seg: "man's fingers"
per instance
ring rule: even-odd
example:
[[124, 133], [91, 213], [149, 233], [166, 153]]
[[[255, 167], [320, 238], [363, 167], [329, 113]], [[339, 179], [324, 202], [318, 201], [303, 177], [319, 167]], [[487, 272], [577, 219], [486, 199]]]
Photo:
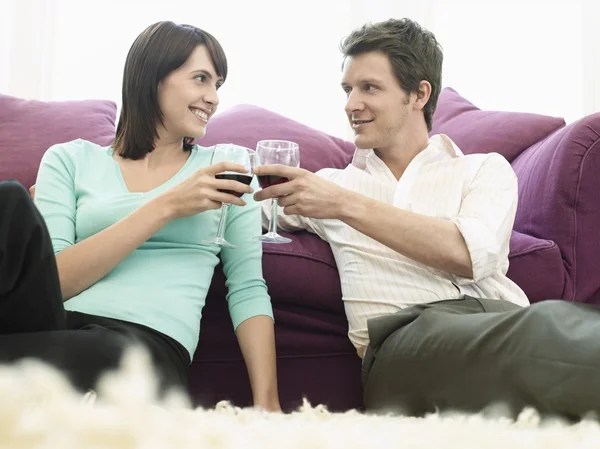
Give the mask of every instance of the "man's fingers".
[[298, 202], [298, 195], [295, 193], [293, 193], [288, 195], [280, 197], [278, 201], [278, 205], [283, 208], [288, 208], [288, 209], [293, 206]]
[[254, 173], [258, 176], [264, 176], [268, 175], [273, 176], [279, 176], [287, 178], [291, 181], [304, 173], [304, 170], [299, 168], [282, 165], [275, 164], [273, 165], [262, 165], [255, 168]]
[[260, 190], [253, 196], [256, 201], [262, 201], [267, 199], [278, 198], [294, 193], [295, 189], [294, 185], [290, 181], [285, 183], [279, 184]]

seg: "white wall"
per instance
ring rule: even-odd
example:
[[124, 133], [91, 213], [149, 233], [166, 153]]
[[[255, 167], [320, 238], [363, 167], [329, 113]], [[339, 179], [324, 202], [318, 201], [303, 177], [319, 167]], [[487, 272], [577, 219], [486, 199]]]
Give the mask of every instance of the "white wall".
[[572, 0], [538, 1], [490, 1], [462, 0], [449, 2], [437, 0], [434, 5], [436, 12], [432, 26], [445, 49], [444, 86], [451, 86], [482, 108], [535, 112], [564, 117], [570, 122], [584, 115], [584, 102], [583, 13], [581, 3]]
[[308, 0], [300, 2], [277, 0], [221, 0], [217, 2], [199, 2], [195, 0], [3, 0], [0, 7], [0, 92], [22, 97], [49, 100], [105, 98], [120, 102], [121, 75], [126, 54], [136, 36], [149, 24], [161, 20], [189, 23], [212, 32], [223, 44], [230, 63], [230, 76], [221, 91], [221, 111], [237, 103], [253, 103], [273, 110], [337, 136], [348, 137], [349, 132], [343, 112], [344, 96], [339, 86], [341, 57], [338, 48], [340, 41], [350, 30], [367, 22], [409, 16], [435, 32], [445, 51], [444, 85], [451, 86], [482, 108], [534, 112], [565, 117], [569, 122], [600, 108], [600, 34], [600, 7], [597, 0]]

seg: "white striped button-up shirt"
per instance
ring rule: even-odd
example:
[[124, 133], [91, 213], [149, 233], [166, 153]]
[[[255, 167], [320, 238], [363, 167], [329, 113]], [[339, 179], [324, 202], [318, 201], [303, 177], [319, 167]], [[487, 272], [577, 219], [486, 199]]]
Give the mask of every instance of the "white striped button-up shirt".
[[[434, 269], [406, 257], [356, 230], [339, 220], [319, 220], [280, 213], [278, 221], [282, 230], [292, 231], [305, 229], [315, 233], [330, 244], [338, 267], [345, 309], [349, 325], [349, 338], [362, 358], [368, 344], [367, 319], [385, 314], [390, 314], [411, 305], [449, 299], [457, 299], [465, 295], [494, 299], [503, 299], [526, 307], [529, 303], [523, 291], [505, 275], [508, 268], [509, 241], [517, 206], [517, 178], [509, 163], [499, 154], [475, 154], [465, 156], [446, 135], [431, 136], [428, 146], [413, 159], [398, 181], [382, 160], [371, 150], [357, 150], [352, 164], [344, 169], [322, 169], [318, 175], [347, 189], [405, 210], [450, 221], [456, 224], [466, 242], [473, 266], [473, 278], [469, 279]], [[263, 206], [263, 220], [266, 227], [270, 216], [271, 201], [264, 201]]]

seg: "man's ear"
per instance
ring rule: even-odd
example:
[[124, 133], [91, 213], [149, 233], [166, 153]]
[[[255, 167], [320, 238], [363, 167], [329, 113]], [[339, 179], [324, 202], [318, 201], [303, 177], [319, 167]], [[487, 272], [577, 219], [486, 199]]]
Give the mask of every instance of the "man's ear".
[[35, 197], [35, 185], [36, 184], [32, 185], [29, 189], [30, 196], [33, 201]]
[[416, 109], [421, 110], [423, 109], [429, 100], [431, 93], [432, 88], [430, 83], [428, 81], [422, 80], [419, 85], [418, 91], [416, 93], [416, 100], [414, 104]]

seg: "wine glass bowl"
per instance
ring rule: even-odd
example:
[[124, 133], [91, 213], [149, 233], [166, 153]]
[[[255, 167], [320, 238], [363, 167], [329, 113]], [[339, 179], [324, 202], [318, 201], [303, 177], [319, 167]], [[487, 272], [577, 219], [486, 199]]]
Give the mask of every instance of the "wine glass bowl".
[[[262, 140], [257, 143], [256, 150], [256, 165], [282, 165], [299, 168], [300, 162], [299, 145], [294, 142], [283, 140]], [[280, 236], [277, 232], [277, 218], [278, 200], [276, 197], [273, 201], [273, 206], [271, 221], [269, 231], [261, 236], [257, 237], [258, 240], [268, 243], [289, 243], [293, 240]], [[259, 175], [258, 179], [260, 186], [264, 189], [274, 185], [281, 184], [289, 181], [289, 179], [284, 177], [272, 175]]]
[[[216, 144], [209, 164], [214, 165], [221, 162], [232, 162], [244, 166], [248, 173], [229, 172], [225, 172], [215, 175], [216, 179], [236, 181], [248, 185], [252, 183], [255, 161], [255, 150], [232, 144]], [[236, 248], [236, 246], [226, 240], [224, 236], [227, 214], [230, 204], [223, 203], [216, 237], [211, 240], [203, 240], [202, 243], [220, 246], [226, 248]], [[231, 194], [238, 197], [243, 196], [243, 193], [230, 190], [220, 190], [220, 192]]]

